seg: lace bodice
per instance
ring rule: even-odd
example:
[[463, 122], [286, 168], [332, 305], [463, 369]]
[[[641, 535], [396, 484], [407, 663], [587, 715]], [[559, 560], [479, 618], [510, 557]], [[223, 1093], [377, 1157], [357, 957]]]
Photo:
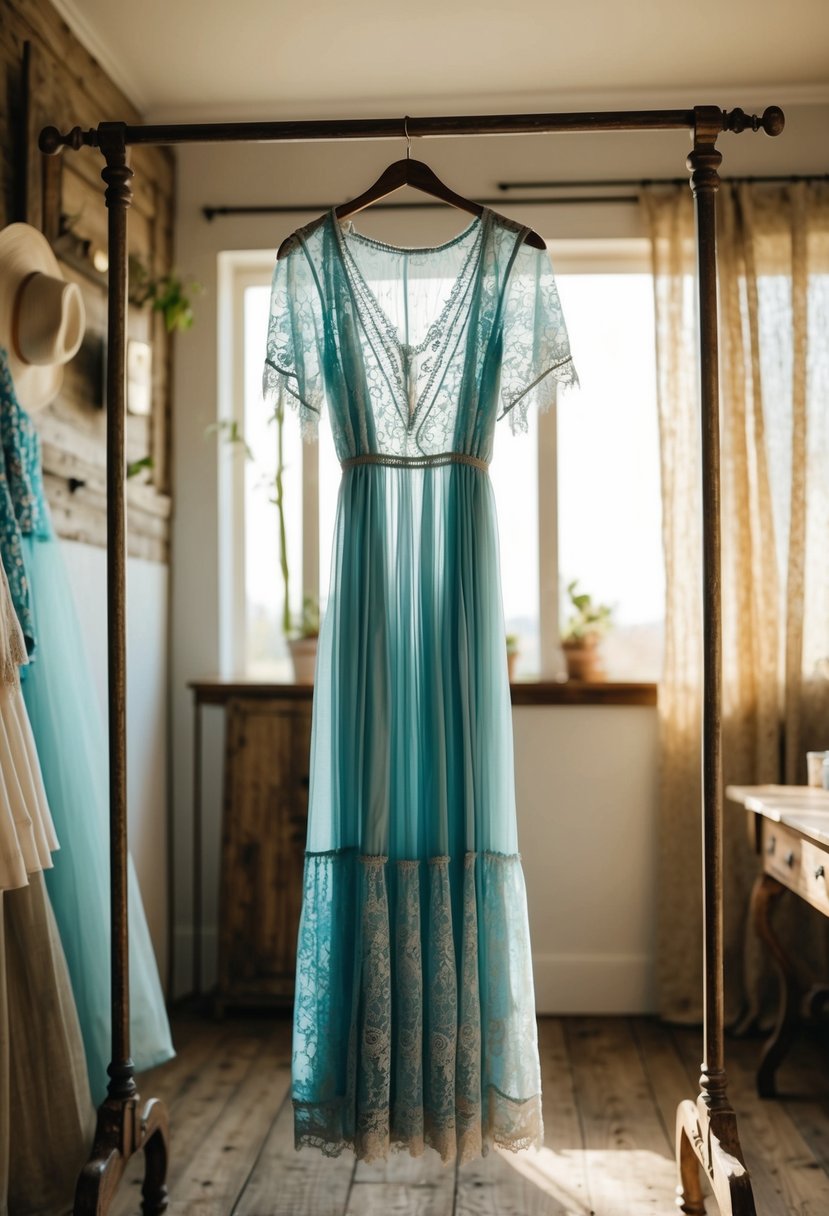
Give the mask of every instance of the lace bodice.
[[299, 409], [305, 437], [316, 437], [320, 413], [327, 405], [338, 456], [342, 462], [373, 453], [425, 463], [449, 451], [489, 462], [496, 418], [507, 417], [513, 430], [526, 430], [529, 407], [545, 408], [554, 401], [558, 384], [576, 382], [566, 328], [548, 255], [523, 243], [527, 229], [486, 209], [461, 232], [443, 245], [421, 248], [398, 247], [372, 239], [339, 222], [332, 210], [294, 234], [293, 245], [274, 270], [263, 382], [264, 396], [278, 409], [289, 403]]

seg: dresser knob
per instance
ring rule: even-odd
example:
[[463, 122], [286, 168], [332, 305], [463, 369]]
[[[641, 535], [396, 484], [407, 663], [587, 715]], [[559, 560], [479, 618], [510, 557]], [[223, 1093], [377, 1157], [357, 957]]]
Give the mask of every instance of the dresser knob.
[[786, 866], [793, 867], [795, 860], [795, 855], [793, 851], [791, 851], [786, 854], [785, 860]]
[[775, 851], [776, 843], [776, 838], [772, 835], [767, 846], [767, 852], [772, 855]]
[[825, 876], [825, 868], [822, 864], [817, 867], [815, 871], [815, 879], [818, 880]]

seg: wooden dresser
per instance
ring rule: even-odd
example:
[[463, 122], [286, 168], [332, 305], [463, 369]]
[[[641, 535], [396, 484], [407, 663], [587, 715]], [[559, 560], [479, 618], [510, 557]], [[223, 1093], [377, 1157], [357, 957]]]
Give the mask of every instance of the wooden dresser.
[[312, 690], [290, 685], [281, 690], [271, 687], [265, 696], [255, 689], [228, 689], [223, 697], [202, 696], [201, 704], [222, 702], [225, 710], [224, 785], [221, 838], [217, 984], [214, 996], [214, 1009], [219, 1016], [229, 1006], [261, 1006], [290, 1002], [293, 998], [296, 944], [299, 922], [307, 815]]

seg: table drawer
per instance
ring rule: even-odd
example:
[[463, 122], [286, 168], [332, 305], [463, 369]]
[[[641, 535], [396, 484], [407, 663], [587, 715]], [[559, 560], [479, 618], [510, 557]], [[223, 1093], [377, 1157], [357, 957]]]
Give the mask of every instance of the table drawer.
[[763, 863], [765, 871], [789, 888], [797, 890], [801, 864], [802, 842], [799, 836], [778, 823], [764, 818], [762, 824], [762, 843]]
[[797, 833], [774, 821], [762, 819], [762, 849], [764, 870], [782, 884], [803, 898], [817, 909], [829, 915], [829, 854], [811, 841], [804, 839]]

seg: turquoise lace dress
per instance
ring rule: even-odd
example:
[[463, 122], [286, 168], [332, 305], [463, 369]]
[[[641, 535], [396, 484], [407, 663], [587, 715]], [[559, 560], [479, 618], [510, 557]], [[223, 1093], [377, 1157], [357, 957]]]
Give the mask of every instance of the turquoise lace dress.
[[335, 1155], [348, 1145], [363, 1159], [383, 1158], [391, 1147], [435, 1148], [445, 1161], [477, 1157], [493, 1142], [512, 1149], [538, 1144], [542, 1136], [540, 1082], [526, 897], [516, 832], [512, 732], [494, 500], [488, 472], [497, 418], [525, 430], [528, 408], [549, 406], [559, 385], [576, 379], [549, 256], [523, 243], [526, 230], [486, 209], [458, 237], [434, 248], [405, 249], [372, 240], [327, 214], [295, 234], [288, 253], [274, 266], [263, 395], [276, 407], [297, 406], [306, 436], [315, 437], [320, 413], [326, 407], [343, 473], [338, 496], [331, 587], [319, 644], [313, 711], [310, 799], [297, 963], [292, 1072], [295, 1142]]
[[[92, 1097], [97, 1104], [105, 1097], [110, 1049], [110, 944], [107, 738], [59, 545], [53, 533], [43, 489], [39, 439], [32, 422], [16, 398], [5, 351], [0, 347], [0, 551], [31, 662], [21, 669], [22, 687], [60, 848], [45, 878], [67, 961], [84, 1043]], [[157, 1065], [174, 1055], [162, 991], [134, 869], [129, 861], [131, 1014], [132, 1056], [139, 1070]]]

